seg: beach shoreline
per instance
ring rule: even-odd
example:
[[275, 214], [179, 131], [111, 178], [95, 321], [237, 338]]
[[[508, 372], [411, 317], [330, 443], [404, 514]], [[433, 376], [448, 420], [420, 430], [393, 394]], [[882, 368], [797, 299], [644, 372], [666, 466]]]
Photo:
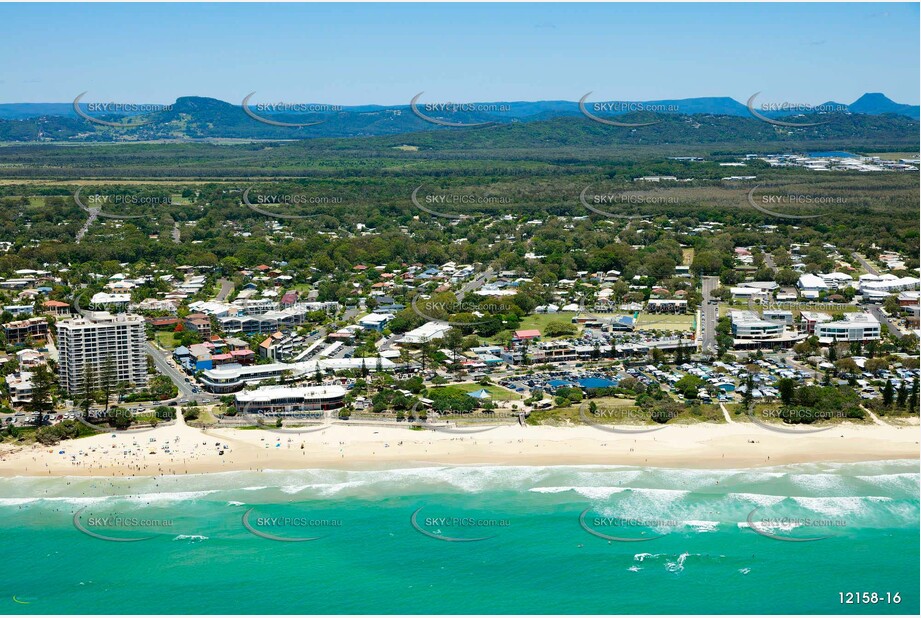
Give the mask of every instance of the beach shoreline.
[[452, 433], [396, 427], [330, 425], [321, 431], [291, 433], [246, 429], [196, 429], [179, 422], [138, 433], [101, 434], [52, 446], [34, 445], [19, 447], [4, 444], [0, 453], [0, 477], [28, 477], [85, 476], [118, 477], [199, 474], [240, 471], [316, 469], [372, 470], [432, 466], [508, 466], [621, 465], [670, 468], [733, 469], [804, 463], [845, 463], [919, 458], [921, 437], [916, 419], [903, 425], [842, 423], [823, 431], [798, 435], [773, 431], [752, 423], [673, 425], [639, 434], [615, 433], [590, 426], [499, 426], [475, 433]]

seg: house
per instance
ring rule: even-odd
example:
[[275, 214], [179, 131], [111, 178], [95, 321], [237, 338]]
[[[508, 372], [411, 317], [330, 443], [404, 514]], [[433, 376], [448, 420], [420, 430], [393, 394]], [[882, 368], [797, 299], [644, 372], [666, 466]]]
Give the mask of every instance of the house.
[[55, 300], [48, 300], [43, 302], [44, 313], [58, 317], [69, 317], [71, 313], [70, 305], [68, 303]]
[[358, 324], [367, 330], [383, 331], [386, 324], [393, 320], [395, 316], [390, 313], [371, 313], [364, 316], [358, 320]]
[[518, 341], [526, 340], [539, 339], [541, 335], [540, 331], [536, 329], [525, 329], [521, 330], [516, 330], [515, 332], [514, 339]]

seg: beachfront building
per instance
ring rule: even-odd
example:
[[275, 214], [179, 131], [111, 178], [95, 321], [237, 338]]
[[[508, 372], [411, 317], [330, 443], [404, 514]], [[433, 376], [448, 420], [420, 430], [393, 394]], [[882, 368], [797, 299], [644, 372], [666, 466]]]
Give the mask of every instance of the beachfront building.
[[390, 359], [379, 357], [368, 358], [329, 358], [291, 363], [275, 363], [247, 366], [233, 363], [223, 365], [202, 371], [199, 380], [207, 391], [220, 394], [236, 392], [248, 385], [254, 385], [269, 380], [294, 380], [313, 376], [318, 372], [322, 373], [348, 370], [374, 372], [379, 371], [393, 371], [396, 366]]
[[28, 371], [21, 371], [7, 375], [5, 378], [10, 398], [10, 402], [13, 407], [21, 407], [31, 402], [33, 390], [33, 385], [32, 381], [33, 373]]
[[308, 387], [272, 387], [255, 389], [238, 393], [235, 397], [235, 406], [238, 412], [250, 414], [262, 414], [270, 416], [287, 416], [309, 412], [324, 412], [328, 410], [335, 410], [342, 407], [347, 392], [345, 388], [337, 385], [324, 385]]
[[88, 312], [86, 316], [61, 321], [57, 323], [59, 362], [59, 381], [62, 388], [70, 394], [82, 393], [85, 378], [89, 375], [97, 386], [104, 380], [117, 384], [124, 383], [135, 389], [145, 388], [148, 382], [145, 323], [143, 316], [132, 314], [113, 314], [106, 312]]
[[881, 335], [879, 320], [869, 313], [853, 313], [846, 315], [844, 320], [833, 321], [816, 325], [815, 333], [819, 338], [820, 343], [829, 343], [837, 341], [864, 341], [879, 340]]
[[36, 343], [47, 341], [48, 333], [48, 322], [46, 318], [42, 317], [33, 317], [22, 320], [10, 322], [3, 325], [4, 335], [8, 344], [15, 345], [25, 344], [30, 341]]

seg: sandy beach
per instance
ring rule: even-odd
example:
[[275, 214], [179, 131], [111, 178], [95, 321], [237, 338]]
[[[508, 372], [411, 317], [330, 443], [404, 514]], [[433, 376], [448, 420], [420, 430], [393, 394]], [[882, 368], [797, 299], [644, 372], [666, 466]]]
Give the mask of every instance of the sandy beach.
[[799, 435], [774, 432], [751, 423], [675, 425], [656, 431], [630, 435], [605, 431], [594, 427], [499, 426], [489, 430], [463, 434], [429, 430], [415, 431], [407, 427], [379, 427], [332, 424], [321, 430], [302, 433], [283, 433], [266, 430], [196, 429], [179, 422], [144, 432], [104, 434], [62, 443], [53, 447], [37, 445], [22, 447], [3, 445], [0, 454], [0, 476], [143, 476], [273, 469], [337, 468], [356, 469], [395, 468], [437, 464], [458, 465], [621, 465], [699, 468], [739, 468], [815, 462], [847, 462], [919, 458], [919, 428], [917, 424], [893, 425], [886, 424], [860, 425], [845, 423], [821, 432]]

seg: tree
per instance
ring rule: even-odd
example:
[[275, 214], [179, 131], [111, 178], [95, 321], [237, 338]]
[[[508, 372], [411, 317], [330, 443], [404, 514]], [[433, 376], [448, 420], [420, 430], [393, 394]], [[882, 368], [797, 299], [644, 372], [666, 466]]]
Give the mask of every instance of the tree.
[[889, 368], [889, 363], [886, 359], [881, 357], [882, 358], [870, 358], [865, 362], [864, 369], [867, 373], [875, 374], [879, 371], [885, 370]]
[[114, 358], [111, 354], [104, 359], [100, 369], [100, 386], [104, 400], [104, 414], [108, 412], [109, 408], [109, 401], [112, 394], [116, 387], [117, 371]]
[[887, 407], [891, 407], [893, 402], [894, 394], [894, 388], [891, 379], [887, 379], [883, 392], [883, 404]]
[[744, 405], [746, 409], [750, 406], [753, 400], [754, 381], [753, 374], [747, 373], [745, 381], [745, 389], [742, 400]]
[[53, 408], [52, 390], [54, 385], [54, 378], [47, 366], [41, 365], [36, 367], [32, 374], [32, 398], [25, 406], [26, 410], [33, 412], [36, 416], [36, 426], [42, 426], [44, 415], [54, 409]]
[[835, 362], [835, 367], [838, 373], [856, 374], [859, 370], [857, 363], [850, 357], [840, 359]]
[[919, 378], [915, 377], [913, 381], [911, 392], [909, 399], [909, 411], [912, 413], [918, 413], [919, 393]]
[[897, 296], [893, 295], [890, 295], [885, 298], [883, 305], [883, 309], [890, 315], [898, 315], [901, 310]]
[[909, 393], [907, 383], [903, 380], [897, 392], [897, 396], [896, 405], [900, 408], [905, 407], [908, 397]]
[[781, 399], [784, 405], [788, 406], [792, 404], [796, 386], [795, 380], [788, 378], [781, 378], [778, 383], [778, 388]]
[[84, 365], [83, 380], [82, 387], [78, 396], [84, 416], [88, 416], [90, 408], [97, 395], [96, 388], [96, 374], [93, 365], [88, 362]]

